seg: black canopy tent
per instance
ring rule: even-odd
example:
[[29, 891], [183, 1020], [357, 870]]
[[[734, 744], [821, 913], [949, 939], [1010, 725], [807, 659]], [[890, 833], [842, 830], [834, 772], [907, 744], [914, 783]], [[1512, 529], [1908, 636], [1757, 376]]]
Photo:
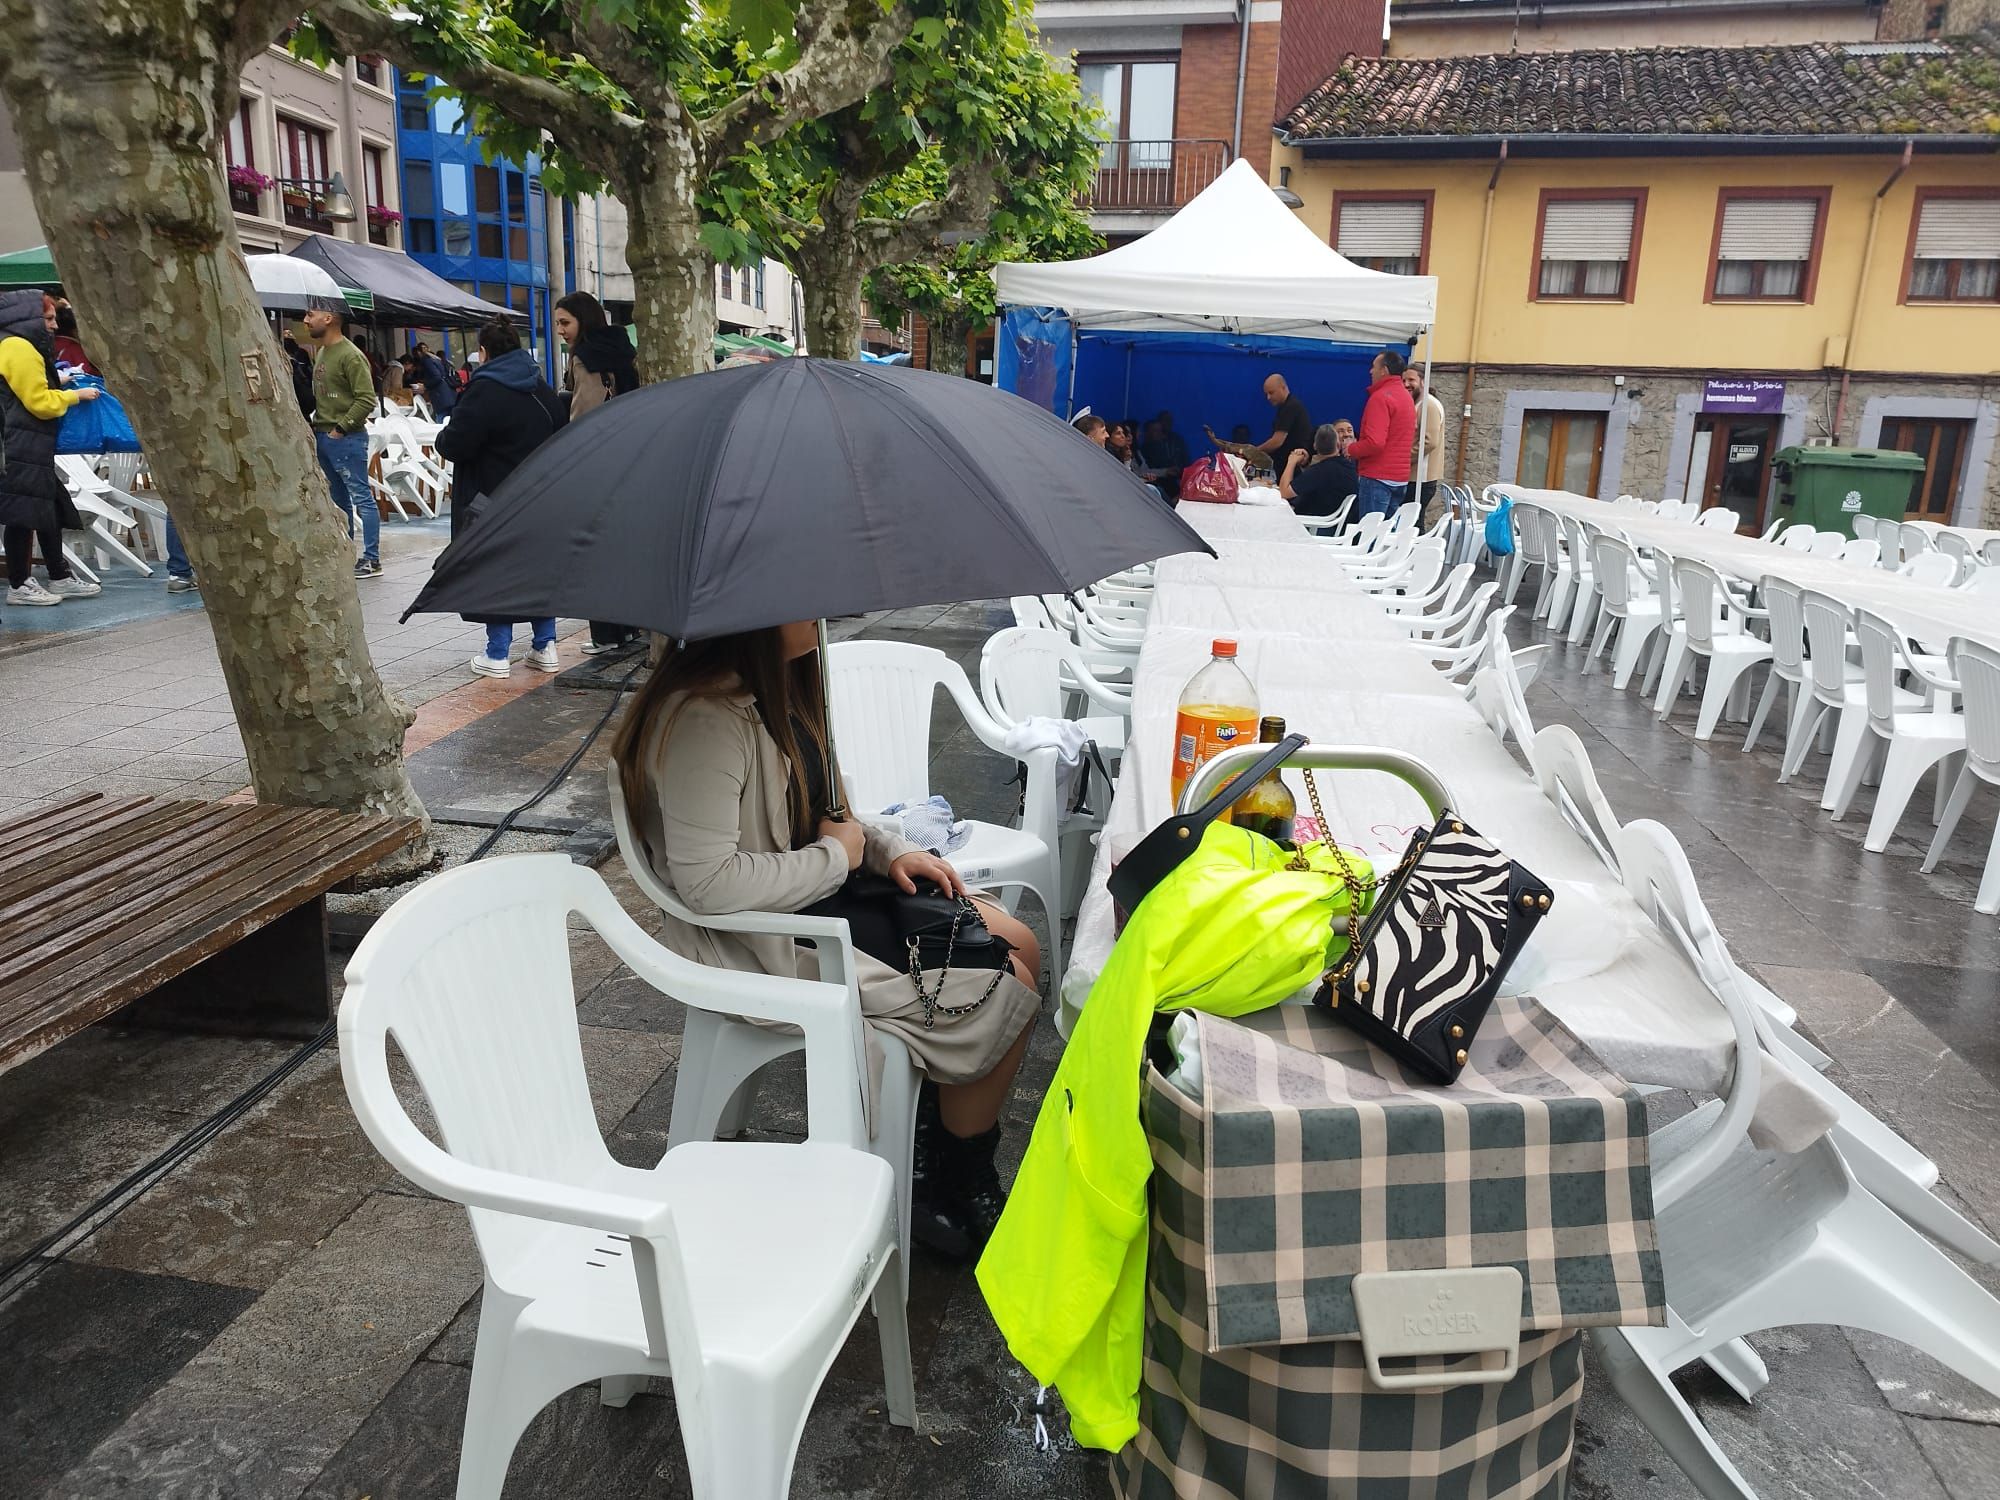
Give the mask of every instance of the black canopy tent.
[[372, 321], [378, 324], [444, 328], [475, 327], [500, 316], [525, 325], [527, 315], [468, 294], [403, 253], [315, 235], [290, 253], [324, 267], [338, 283], [373, 295]]

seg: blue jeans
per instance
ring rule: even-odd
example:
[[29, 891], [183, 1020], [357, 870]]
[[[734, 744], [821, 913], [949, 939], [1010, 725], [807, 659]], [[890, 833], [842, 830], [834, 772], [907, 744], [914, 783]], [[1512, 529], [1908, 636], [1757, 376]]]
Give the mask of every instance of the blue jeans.
[[191, 564], [185, 553], [176, 525], [170, 515], [166, 523], [166, 564], [169, 577], [176, 579], [190, 579], [194, 576]]
[[1393, 483], [1361, 476], [1357, 482], [1356, 520], [1372, 512], [1387, 516], [1393, 514], [1406, 498], [1408, 487], [1406, 483]]
[[333, 500], [348, 516], [348, 535], [353, 537], [355, 518], [359, 515], [363, 544], [363, 561], [379, 562], [380, 513], [371, 493], [368, 480], [368, 440], [365, 433], [354, 433], [335, 438], [324, 432], [315, 431], [315, 444], [320, 465], [326, 476]]
[[[485, 653], [490, 660], [499, 661], [506, 660], [511, 649], [515, 623], [490, 623], [486, 626], [487, 642]], [[554, 643], [556, 631], [556, 620], [552, 618], [530, 620], [532, 647], [538, 651]]]

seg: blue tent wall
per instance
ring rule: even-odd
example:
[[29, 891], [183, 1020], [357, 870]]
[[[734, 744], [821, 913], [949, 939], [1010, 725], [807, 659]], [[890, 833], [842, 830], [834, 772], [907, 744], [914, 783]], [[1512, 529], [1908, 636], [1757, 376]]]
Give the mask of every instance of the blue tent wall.
[[1057, 309], [1007, 308], [1002, 318], [995, 353], [995, 384], [1059, 415], [1067, 414], [1073, 333], [1070, 320]]
[[1317, 340], [1206, 334], [1084, 332], [1078, 345], [1074, 408], [1086, 407], [1109, 420], [1143, 420], [1168, 409], [1195, 456], [1206, 450], [1201, 430], [1205, 423], [1226, 439], [1236, 424], [1248, 425], [1253, 443], [1271, 435], [1273, 411], [1261, 394], [1266, 376], [1278, 372], [1304, 403], [1315, 426], [1344, 418], [1358, 424], [1368, 387], [1368, 369], [1380, 346], [1335, 344]]

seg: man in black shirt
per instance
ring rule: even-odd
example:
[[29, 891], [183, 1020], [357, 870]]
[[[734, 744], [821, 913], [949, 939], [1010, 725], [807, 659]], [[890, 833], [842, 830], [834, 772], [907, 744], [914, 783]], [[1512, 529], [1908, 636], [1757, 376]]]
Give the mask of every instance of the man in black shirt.
[[1279, 484], [1280, 492], [1298, 515], [1331, 516], [1357, 489], [1357, 473], [1354, 463], [1344, 455], [1346, 446], [1353, 436], [1352, 425], [1343, 421], [1320, 426], [1313, 436], [1314, 456], [1309, 464], [1304, 449], [1294, 449], [1290, 453]]
[[1290, 452], [1307, 448], [1312, 440], [1313, 429], [1304, 403], [1291, 392], [1283, 376], [1273, 372], [1263, 384], [1264, 399], [1275, 408], [1273, 435], [1260, 443], [1252, 444], [1227, 443], [1218, 438], [1211, 428], [1204, 428], [1209, 438], [1220, 449], [1234, 453], [1256, 466], [1279, 470]]

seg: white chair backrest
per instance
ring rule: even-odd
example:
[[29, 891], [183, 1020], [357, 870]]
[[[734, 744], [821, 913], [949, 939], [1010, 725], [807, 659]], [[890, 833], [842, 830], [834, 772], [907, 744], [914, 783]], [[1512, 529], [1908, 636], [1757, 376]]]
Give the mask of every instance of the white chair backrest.
[[1593, 571], [1607, 611], [1617, 618], [1626, 618], [1630, 606], [1632, 582], [1631, 570], [1637, 566], [1637, 556], [1632, 547], [1622, 539], [1600, 533], [1592, 542]]
[[1898, 570], [1899, 574], [1922, 584], [1947, 588], [1957, 579], [1958, 561], [1943, 553], [1933, 550], [1910, 557]]
[[1839, 559], [1851, 543], [1848, 538], [1838, 531], [1826, 531], [1815, 534], [1810, 549], [1810, 556]]
[[1584, 571], [1590, 571], [1590, 551], [1585, 523], [1575, 518], [1564, 516], [1558, 519], [1565, 547], [1573, 569]]
[[1846, 638], [1853, 619], [1848, 606], [1831, 596], [1811, 590], [1801, 590], [1801, 607], [1804, 614], [1808, 644], [1808, 662], [1816, 700], [1836, 707], [1843, 702], [1846, 680]]
[[1960, 582], [1958, 586], [1965, 593], [1983, 596], [2000, 595], [2000, 567], [1974, 563], [1970, 571]]
[[1661, 600], [1662, 629], [1670, 628], [1673, 621], [1677, 619], [1681, 608], [1674, 574], [1676, 558], [1664, 548], [1654, 546], [1653, 551], [1652, 583]]
[[1989, 780], [2000, 784], [2000, 649], [1963, 638], [1954, 638], [1948, 646], [1949, 661], [1962, 688], [1968, 762]]
[[1407, 570], [1397, 581], [1396, 586], [1412, 596], [1428, 594], [1436, 585], [1444, 570], [1445, 543], [1441, 537], [1427, 536], [1416, 542], [1411, 550], [1407, 563]]
[[1798, 523], [1786, 529], [1777, 538], [1778, 544], [1782, 547], [1795, 550], [1810, 550], [1819, 536], [1823, 534], [1839, 537], [1839, 533], [1820, 533], [1810, 526]]
[[1980, 549], [1980, 555], [1988, 564], [2000, 565], [2000, 537], [1993, 537], [1984, 542]]
[[1448, 615], [1458, 608], [1464, 598], [1475, 569], [1473, 563], [1459, 563], [1453, 567], [1445, 577], [1441, 595], [1436, 604], [1436, 614]]
[[1675, 583], [1680, 595], [1682, 613], [1690, 646], [1706, 654], [1711, 647], [1728, 597], [1718, 574], [1707, 564], [1694, 559], [1681, 558], [1674, 565]]
[[1840, 551], [1839, 560], [1845, 563], [1874, 570], [1879, 564], [1881, 555], [1881, 545], [1879, 541], [1871, 537], [1847, 542]]
[[1538, 507], [1516, 500], [1511, 513], [1515, 524], [1517, 553], [1525, 564], [1539, 564], [1547, 561], [1546, 534], [1541, 523], [1545, 513]]
[[1626, 889], [1655, 923], [1673, 940], [1726, 1011], [1735, 1035], [1736, 1056], [1725, 1104], [1704, 1136], [1653, 1176], [1655, 1208], [1668, 1207], [1725, 1162], [1745, 1136], [1761, 1091], [1761, 1054], [1753, 1012], [1739, 989], [1735, 966], [1701, 899], [1684, 852], [1666, 827], [1648, 818], [1626, 823], [1617, 836], [1618, 865]]
[[1886, 737], [1893, 732], [1895, 714], [1896, 674], [1902, 668], [1903, 638], [1899, 630], [1877, 614], [1864, 608], [1857, 608], [1854, 617], [1854, 628], [1862, 661], [1868, 718], [1872, 726]]
[[1662, 502], [1651, 500], [1641, 500], [1637, 507], [1642, 513], [1650, 515], [1658, 515], [1662, 508]]
[[1906, 522], [1899, 527], [1899, 534], [1902, 557], [1907, 562], [1917, 557], [1938, 550], [1933, 535], [1925, 528]]
[[1740, 523], [1739, 513], [1734, 510], [1719, 506], [1700, 511], [1695, 524], [1718, 529], [1738, 530]]
[[1401, 503], [1393, 515], [1392, 527], [1399, 531], [1413, 527], [1419, 518], [1422, 507], [1419, 502], [1412, 500]]
[[1107, 699], [1121, 696], [1094, 677], [1083, 650], [1058, 632], [1018, 627], [997, 632], [985, 644], [981, 657], [980, 700], [990, 717], [1008, 730], [1033, 717], [1065, 719], [1065, 697], [1071, 689], [1088, 689], [1092, 704], [1084, 709], [1085, 714], [1108, 712]]
[[1060, 631], [1046, 604], [1038, 596], [1016, 596], [1009, 600], [1016, 626], [1037, 628], [1052, 631]]
[[1935, 533], [1933, 538], [1936, 549], [1960, 562], [1962, 573], [1964, 568], [1977, 565], [1976, 556], [1968, 540], [1958, 533], [1946, 530]]
[[1665, 520], [1677, 518], [1689, 505], [1684, 499], [1670, 497], [1663, 499], [1659, 502], [1655, 513], [1658, 518]]
[[1878, 520], [1875, 516], [1864, 513], [1858, 513], [1850, 518], [1854, 537], [1858, 539], [1874, 539]]
[[1357, 531], [1354, 545], [1363, 551], [1372, 548], [1376, 540], [1389, 524], [1389, 517], [1381, 512], [1370, 512], [1363, 515], [1357, 525]]
[[1566, 725], [1551, 725], [1536, 733], [1534, 759], [1540, 789], [1614, 873], [1619, 870], [1616, 838], [1621, 827], [1603, 792], [1581, 738]]
[[871, 816], [896, 803], [918, 802], [928, 797], [932, 711], [939, 688], [946, 690], [970, 724], [986, 724], [995, 742], [1005, 734], [979, 702], [962, 668], [941, 650], [909, 643], [885, 641], [850, 641], [833, 644], [828, 651], [828, 681], [832, 712], [831, 733], [837, 761], [852, 791], [855, 812]]
[[1805, 623], [1801, 590], [1796, 584], [1772, 575], [1765, 575], [1760, 581], [1759, 587], [1769, 618], [1774, 670], [1782, 677], [1795, 682], [1803, 682], [1805, 674]]

